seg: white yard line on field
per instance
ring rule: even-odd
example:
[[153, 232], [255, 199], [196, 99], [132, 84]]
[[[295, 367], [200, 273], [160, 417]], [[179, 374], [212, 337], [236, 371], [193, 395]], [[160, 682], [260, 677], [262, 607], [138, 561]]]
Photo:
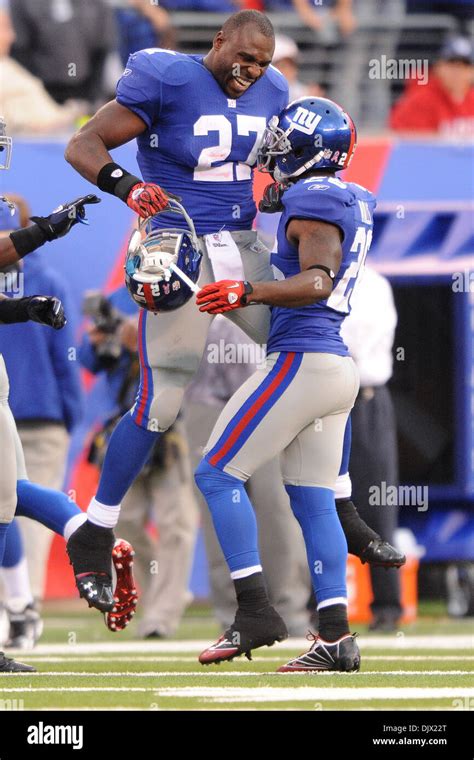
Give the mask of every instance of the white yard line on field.
[[[170, 653], [182, 654], [189, 653], [198, 653], [209, 646], [210, 640], [157, 641], [122, 641], [69, 644], [39, 644], [34, 651], [39, 655], [62, 655], [138, 653], [155, 653], [159, 654]], [[431, 650], [456, 649], [474, 649], [474, 636], [465, 635], [421, 636], [405, 636], [359, 637], [358, 642], [361, 649], [397, 650], [402, 653], [404, 649], [427, 649]], [[299, 650], [303, 651], [309, 649], [309, 642], [303, 638], [293, 638], [275, 645], [275, 651]]]
[[397, 661], [401, 659], [405, 662], [414, 661], [412, 662], [433, 661], [442, 661], [440, 662], [449, 661], [474, 661], [474, 656], [467, 655], [463, 656], [449, 655], [419, 655], [407, 656], [400, 652], [400, 655], [394, 656], [391, 655], [387, 656], [364, 655], [363, 658], [364, 662], [368, 660], [373, 661]]
[[[35, 651], [29, 651], [8, 649], [7, 654], [14, 652], [16, 657], [26, 659], [30, 662], [36, 665], [42, 664], [81, 663], [87, 664], [92, 663], [126, 663], [130, 664], [132, 660], [131, 656], [118, 656], [108, 655], [93, 657], [95, 656], [73, 656], [75, 655], [53, 656], [37, 655]], [[157, 656], [152, 653], [148, 656], [141, 656], [133, 655], [133, 663], [139, 662], [152, 664], [159, 663], [197, 663], [197, 654], [188, 656], [179, 657], [171, 656]], [[281, 657], [274, 658], [274, 662], [281, 661]], [[258, 659], [267, 661], [267, 658], [258, 658]]]
[[[51, 656], [37, 654], [36, 650], [32, 651], [16, 650], [17, 656], [21, 656], [37, 664], [84, 663], [130, 663], [130, 657], [109, 655], [96, 657], [87, 655]], [[363, 663], [369, 661], [404, 662], [449, 662], [453, 661], [468, 662], [474, 661], [474, 655], [418, 655], [407, 656], [403, 654], [382, 656], [368, 655], [363, 653]], [[147, 656], [133, 656], [133, 663], [144, 662], [152, 665], [158, 663], [197, 663], [197, 655], [183, 656], [159, 656], [151, 653]], [[271, 663], [281, 662], [283, 656], [273, 657], [252, 656], [252, 663], [262, 662]]]
[[289, 701], [328, 700], [332, 701], [343, 700], [383, 700], [412, 699], [417, 700], [474, 697], [474, 688], [451, 688], [447, 687], [433, 688], [407, 687], [396, 688], [390, 687], [365, 687], [359, 688], [335, 687], [328, 689], [315, 687], [277, 688], [271, 687], [249, 688], [227, 687], [229, 688], [198, 687], [170, 688], [157, 690], [156, 695], [162, 697], [203, 698], [213, 701], [235, 702], [258, 701]]
[[110, 693], [153, 693], [156, 697], [171, 698], [199, 698], [221, 702], [265, 702], [298, 701], [331, 701], [391, 700], [458, 699], [467, 697], [474, 698], [474, 688], [461, 687], [457, 688], [445, 687], [432, 688], [406, 687], [397, 688], [389, 687], [363, 687], [359, 688], [341, 687], [324, 688], [318, 687], [262, 687], [250, 688], [228, 687], [224, 688], [214, 687], [196, 687], [166, 688], [126, 686], [122, 687], [35, 687], [29, 686], [16, 688], [2, 688], [3, 693]]
[[[199, 677], [266, 677], [270, 675], [275, 675], [275, 670], [268, 673], [256, 671], [238, 671], [218, 672], [211, 670], [203, 670], [198, 672], [182, 671], [151, 671], [143, 672], [125, 671], [121, 672], [113, 671], [96, 672], [84, 671], [41, 671], [35, 674], [25, 673], [23, 677], [28, 676], [39, 677], [60, 677], [115, 678], [148, 678], [157, 677], [161, 678], [174, 677], [188, 677], [192, 678]], [[330, 671], [319, 671], [318, 676], [349, 676], [353, 678], [361, 676], [437, 676], [441, 675], [452, 676], [468, 676], [473, 674], [469, 671], [457, 670], [414, 671], [406, 670], [396, 670], [394, 671], [360, 671], [359, 675], [349, 673]], [[284, 674], [287, 675], [304, 675], [304, 673]]]

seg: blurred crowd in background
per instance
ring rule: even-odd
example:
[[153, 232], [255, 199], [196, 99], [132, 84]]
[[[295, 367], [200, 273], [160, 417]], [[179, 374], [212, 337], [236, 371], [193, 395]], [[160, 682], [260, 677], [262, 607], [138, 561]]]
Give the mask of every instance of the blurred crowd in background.
[[[464, 124], [453, 132], [465, 136], [474, 116], [472, 31], [474, 27], [474, 6], [471, 0], [432, 1], [424, 0], [233, 0], [101, 0], [0, 0], [0, 110], [13, 133], [54, 133], [71, 130], [114, 95], [115, 85], [131, 52], [157, 46], [192, 53], [205, 52], [222, 20], [216, 13], [227, 14], [242, 8], [255, 8], [269, 13], [278, 33], [274, 63], [289, 80], [292, 99], [308, 94], [325, 95], [343, 104], [360, 128], [380, 130], [452, 132], [447, 125], [454, 120]], [[414, 63], [412, 71], [390, 71], [390, 61], [394, 58]], [[432, 66], [428, 81], [419, 64]], [[385, 69], [371, 70], [372, 65], [383, 64]]]

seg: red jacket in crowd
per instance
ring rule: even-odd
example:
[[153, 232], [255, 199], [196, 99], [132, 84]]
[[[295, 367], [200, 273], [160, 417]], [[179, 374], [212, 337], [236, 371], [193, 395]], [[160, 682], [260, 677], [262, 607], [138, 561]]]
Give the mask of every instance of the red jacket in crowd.
[[411, 83], [408, 87], [406, 92], [394, 106], [390, 115], [389, 124], [390, 128], [399, 131], [412, 131], [435, 132], [445, 136], [472, 137], [474, 133], [474, 87], [470, 88], [462, 102], [454, 101], [436, 76], [431, 76], [429, 82], [425, 85]]

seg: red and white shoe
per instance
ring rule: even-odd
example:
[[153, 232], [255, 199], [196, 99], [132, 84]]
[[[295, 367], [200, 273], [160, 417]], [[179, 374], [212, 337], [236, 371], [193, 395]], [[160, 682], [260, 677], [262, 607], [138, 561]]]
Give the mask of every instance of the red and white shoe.
[[273, 607], [269, 606], [254, 613], [245, 612], [238, 608], [233, 624], [218, 640], [203, 651], [199, 656], [199, 662], [204, 665], [215, 664], [226, 661], [230, 661], [243, 654], [251, 661], [251, 650], [264, 646], [271, 646], [276, 642], [282, 641], [288, 637], [287, 629], [283, 620]]
[[112, 562], [116, 577], [114, 593], [114, 600], [115, 604], [112, 610], [104, 615], [106, 624], [109, 630], [116, 632], [125, 629], [135, 614], [135, 610], [138, 599], [138, 593], [136, 588], [132, 569], [135, 552], [131, 544], [121, 538], [116, 540], [112, 553]]

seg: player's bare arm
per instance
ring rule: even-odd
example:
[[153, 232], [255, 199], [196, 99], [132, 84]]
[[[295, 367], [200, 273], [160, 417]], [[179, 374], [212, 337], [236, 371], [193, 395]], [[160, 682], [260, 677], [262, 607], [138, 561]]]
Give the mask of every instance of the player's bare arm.
[[278, 281], [249, 283], [245, 282], [222, 281], [205, 286], [197, 295], [196, 301], [202, 312], [218, 313], [245, 306], [252, 303], [291, 308], [299, 308], [328, 298], [332, 290], [334, 279], [339, 270], [342, 255], [340, 230], [335, 225], [315, 220], [291, 219], [286, 234], [289, 241], [298, 248], [300, 266], [302, 271], [293, 277]]
[[168, 200], [166, 193], [156, 184], [146, 183], [114, 162], [109, 151], [131, 141], [146, 130], [146, 125], [140, 117], [114, 100], [102, 107], [89, 122], [84, 125], [72, 138], [66, 149], [65, 158], [82, 176], [102, 190], [119, 198], [143, 218], [150, 216], [166, 207]]
[[341, 233], [335, 225], [313, 220], [292, 219], [288, 226], [286, 235], [289, 241], [298, 248], [301, 273], [282, 281], [252, 283], [253, 291], [250, 302], [290, 308], [296, 308], [327, 299], [332, 291], [333, 280], [339, 270], [342, 255], [341, 244]]
[[146, 130], [146, 124], [133, 112], [113, 100], [102, 107], [71, 139], [66, 149], [65, 158], [83, 177], [92, 183], [96, 185], [99, 172], [107, 164], [114, 161], [108, 151], [127, 143], [138, 136]]
[[11, 239], [9, 237], [5, 238], [0, 238], [0, 268], [5, 268], [3, 267], [9, 266], [19, 261], [20, 257]]

